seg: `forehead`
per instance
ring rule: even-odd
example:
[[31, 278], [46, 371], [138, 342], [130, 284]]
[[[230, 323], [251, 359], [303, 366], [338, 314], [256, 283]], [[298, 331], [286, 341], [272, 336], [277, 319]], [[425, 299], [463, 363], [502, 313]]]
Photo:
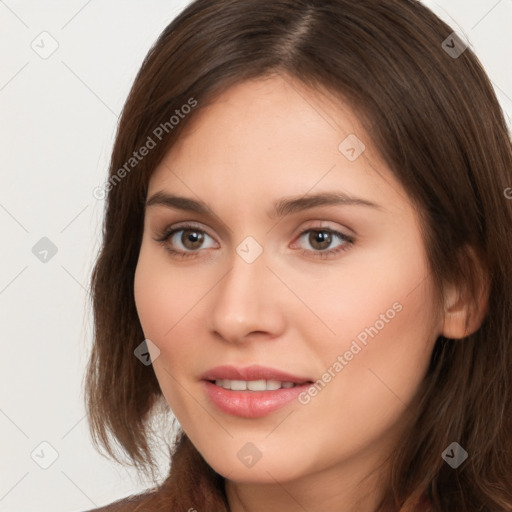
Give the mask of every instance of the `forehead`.
[[402, 196], [406, 195], [374, 148], [357, 115], [348, 105], [322, 92], [309, 89], [302, 84], [288, 77], [275, 76], [239, 83], [225, 91], [210, 104], [199, 111], [153, 173], [149, 186], [149, 194], [165, 189], [201, 196], [208, 195], [208, 200], [224, 202], [228, 190], [233, 200], [239, 198], [245, 205], [254, 200], [256, 196], [268, 197], [286, 194], [295, 195], [334, 189], [357, 195], [362, 191], [374, 198], [383, 195], [383, 187], [388, 187], [387, 193]]
[[[209, 151], [216, 148], [213, 144], [219, 138], [223, 139], [221, 147], [235, 146], [237, 141], [253, 138], [254, 142], [244, 147], [245, 152], [253, 149], [262, 150], [261, 144], [271, 148], [286, 141], [290, 147], [296, 146], [297, 152], [302, 146], [304, 137], [316, 142], [323, 138], [326, 142], [317, 149], [333, 151], [332, 142], [333, 135], [337, 143], [348, 135], [357, 133], [367, 146], [373, 144], [363, 128], [358, 116], [346, 102], [323, 89], [312, 90], [296, 79], [283, 75], [271, 76], [249, 80], [233, 85], [203, 107], [199, 101], [197, 115], [185, 128], [174, 148], [175, 154], [190, 139], [196, 140], [205, 138], [213, 143], [207, 146]], [[334, 145], [334, 154], [338, 155], [338, 144]], [[205, 141], [201, 140], [203, 147]]]

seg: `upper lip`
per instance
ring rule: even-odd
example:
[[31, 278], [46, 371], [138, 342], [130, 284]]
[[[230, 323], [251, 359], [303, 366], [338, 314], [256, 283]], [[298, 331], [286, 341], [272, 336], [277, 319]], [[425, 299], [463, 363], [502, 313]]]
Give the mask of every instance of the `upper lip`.
[[219, 379], [251, 381], [260, 380], [274, 380], [282, 382], [290, 382], [300, 384], [313, 381], [310, 378], [293, 375], [273, 368], [256, 365], [245, 367], [236, 367], [228, 365], [223, 365], [211, 369], [205, 372], [201, 375], [201, 379], [213, 381]]

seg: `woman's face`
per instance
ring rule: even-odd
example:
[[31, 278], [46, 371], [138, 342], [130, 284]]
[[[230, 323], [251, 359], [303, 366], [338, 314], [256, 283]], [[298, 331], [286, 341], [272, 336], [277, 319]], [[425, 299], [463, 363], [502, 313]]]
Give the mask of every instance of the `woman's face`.
[[[355, 481], [382, 463], [391, 446], [399, 441], [401, 420], [427, 369], [432, 349], [442, 326], [433, 304], [434, 292], [417, 213], [406, 193], [372, 147], [355, 114], [339, 103], [336, 109], [321, 96], [288, 79], [275, 77], [242, 83], [226, 91], [214, 104], [203, 110], [157, 168], [150, 179], [142, 244], [135, 277], [135, 302], [144, 334], [158, 349], [153, 348], [153, 366], [165, 398], [189, 438], [210, 465], [231, 481], [261, 483], [288, 482], [306, 477], [344, 474]], [[293, 375], [298, 382], [316, 382], [291, 388], [280, 385], [293, 378], [274, 374], [278, 371]], [[188, 200], [151, 200], [156, 194], [182, 197]], [[266, 372], [244, 373], [244, 369], [256, 365], [268, 368]], [[170, 229], [177, 229], [164, 243], [155, 240]], [[211, 370], [225, 364], [236, 368], [232, 373]], [[351, 197], [353, 201], [333, 200], [335, 194]], [[236, 389], [227, 389], [207, 381], [225, 377], [218, 384]], [[195, 202], [205, 206], [194, 211]], [[248, 380], [252, 389], [242, 390]]]

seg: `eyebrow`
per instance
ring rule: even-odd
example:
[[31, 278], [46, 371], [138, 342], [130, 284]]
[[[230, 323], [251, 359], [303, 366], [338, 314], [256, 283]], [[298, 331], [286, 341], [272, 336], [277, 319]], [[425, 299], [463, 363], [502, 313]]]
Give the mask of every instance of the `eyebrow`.
[[[350, 205], [371, 207], [378, 209], [383, 209], [380, 205], [362, 198], [353, 197], [341, 192], [326, 192], [318, 194], [298, 196], [281, 198], [275, 202], [271, 211], [267, 212], [268, 217], [272, 219], [281, 218], [290, 214], [320, 206], [335, 205]], [[146, 201], [146, 207], [159, 206], [193, 212], [206, 215], [210, 213], [211, 210], [206, 203], [194, 199], [158, 191]]]

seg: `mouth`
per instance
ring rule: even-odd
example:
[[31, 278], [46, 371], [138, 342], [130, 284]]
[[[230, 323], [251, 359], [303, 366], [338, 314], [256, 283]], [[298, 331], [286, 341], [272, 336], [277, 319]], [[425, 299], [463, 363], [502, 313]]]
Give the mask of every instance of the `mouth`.
[[288, 381], [269, 380], [263, 379], [249, 381], [245, 380], [215, 379], [207, 381], [226, 390], [237, 391], [259, 392], [268, 391], [275, 391], [281, 389], [289, 389], [307, 384], [312, 384], [312, 381], [306, 381], [299, 383]]
[[265, 382], [265, 386], [271, 389], [275, 389], [291, 387], [309, 382], [313, 382], [312, 378], [294, 375], [278, 369], [256, 365], [245, 367], [238, 367], [227, 365], [223, 365], [211, 369], [204, 373], [199, 377], [203, 380], [207, 380], [227, 389], [240, 390], [253, 390], [258, 391], [263, 390], [263, 382]]
[[204, 390], [211, 403], [220, 411], [226, 414], [243, 418], [257, 418], [265, 416], [292, 403], [297, 398], [299, 394], [307, 390], [313, 383], [312, 379], [296, 376], [274, 369], [258, 366], [253, 366], [246, 368], [237, 368], [230, 366], [221, 366], [213, 369], [202, 375], [202, 379]]

